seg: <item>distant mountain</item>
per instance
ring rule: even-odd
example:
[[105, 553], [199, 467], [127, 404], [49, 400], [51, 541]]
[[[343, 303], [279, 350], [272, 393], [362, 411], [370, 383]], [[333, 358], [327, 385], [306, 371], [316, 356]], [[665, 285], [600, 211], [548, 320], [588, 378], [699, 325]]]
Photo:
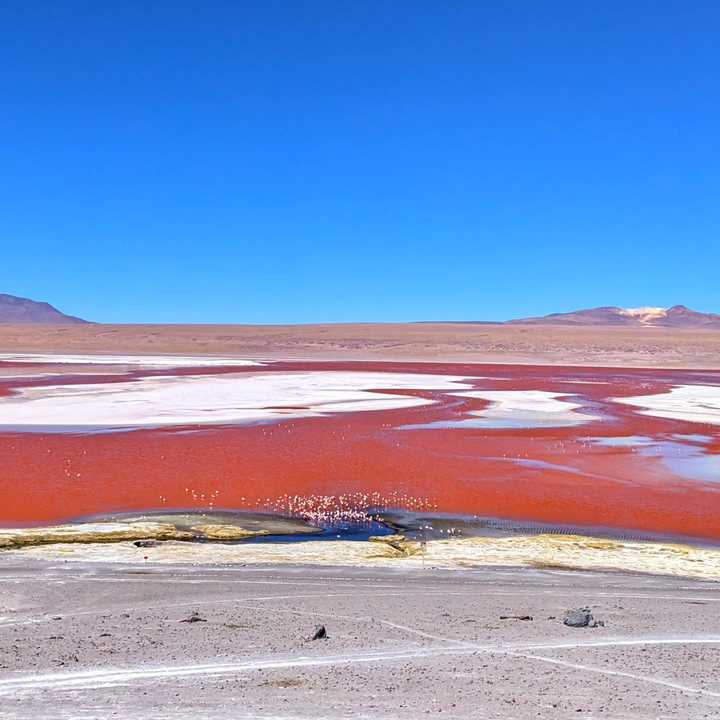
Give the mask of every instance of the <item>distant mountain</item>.
[[0, 293], [0, 323], [5, 324], [79, 324], [88, 322], [82, 319], [64, 314], [51, 305], [45, 302], [40, 302], [7, 294]]
[[624, 308], [609, 306], [564, 313], [556, 313], [540, 317], [533, 317], [508, 321], [509, 324], [594, 326], [659, 327], [720, 329], [720, 314], [696, 312], [683, 305], [676, 305], [669, 308], [652, 307], [632, 308]]

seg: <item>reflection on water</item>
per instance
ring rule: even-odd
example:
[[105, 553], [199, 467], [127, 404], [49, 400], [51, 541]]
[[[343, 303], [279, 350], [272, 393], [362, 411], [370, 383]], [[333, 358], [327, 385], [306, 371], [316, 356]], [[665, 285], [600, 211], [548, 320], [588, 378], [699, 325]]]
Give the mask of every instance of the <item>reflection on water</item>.
[[720, 454], [708, 453], [705, 446], [713, 441], [711, 437], [698, 434], [673, 434], [670, 439], [641, 436], [609, 437], [586, 438], [588, 441], [596, 445], [608, 447], [629, 448], [642, 456], [657, 458], [674, 474], [680, 477], [695, 481], [720, 483]]
[[[205, 511], [183, 510], [153, 510], [145, 512], [131, 512], [96, 515], [80, 519], [77, 523], [115, 523], [122, 524], [145, 523], [156, 523], [170, 525], [178, 531], [188, 531], [197, 539], [223, 539], [213, 535], [213, 529], [223, 529], [227, 531], [233, 528], [250, 533], [262, 533], [279, 536], [312, 535], [320, 533], [321, 529], [301, 518], [268, 512], [257, 512], [238, 510], [209, 510]], [[232, 532], [226, 532], [229, 540], [232, 536]]]
[[535, 535], [579, 535], [629, 541], [679, 541], [703, 544], [709, 543], [694, 540], [685, 536], [666, 533], [646, 533], [631, 529], [620, 529], [597, 525], [556, 524], [491, 517], [486, 517], [445, 513], [412, 513], [397, 509], [373, 510], [374, 515], [385, 524], [413, 540], [446, 539], [450, 537], [479, 537], [496, 538]]
[[271, 535], [258, 536], [241, 542], [254, 544], [261, 543], [292, 543], [313, 540], [321, 540], [366, 541], [371, 537], [392, 535], [394, 531], [391, 527], [368, 516], [368, 520], [364, 522], [348, 522], [321, 527], [312, 533], [300, 533], [292, 535], [275, 536]]
[[678, 440], [684, 440], [692, 442], [696, 442], [706, 444], [712, 443], [713, 438], [707, 435], [693, 434], [674, 434], [672, 437]]
[[639, 435], [631, 435], [633, 436], [615, 437], [608, 437], [588, 438], [584, 439], [591, 443], [599, 446], [614, 447], [631, 447], [651, 445], [656, 442], [653, 438]]
[[446, 429], [523, 429], [569, 427], [585, 424], [594, 418], [584, 417], [559, 419], [550, 417], [542, 413], [534, 413], [528, 412], [523, 414], [517, 414], [513, 417], [508, 417], [500, 419], [490, 418], [477, 418], [447, 421], [437, 421], [426, 423], [402, 425], [397, 429], [401, 430]]
[[660, 457], [668, 468], [679, 476], [693, 480], [720, 483], [720, 455], [714, 454], [707, 454], [701, 447], [669, 441], [663, 441], [647, 448], [643, 451], [643, 455]]

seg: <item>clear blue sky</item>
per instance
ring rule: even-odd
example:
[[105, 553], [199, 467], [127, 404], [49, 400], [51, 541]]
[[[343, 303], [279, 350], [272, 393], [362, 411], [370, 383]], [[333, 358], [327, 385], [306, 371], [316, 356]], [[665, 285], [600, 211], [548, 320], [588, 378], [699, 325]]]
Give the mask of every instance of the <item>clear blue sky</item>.
[[368, 320], [499, 319], [607, 304], [628, 306], [681, 304], [720, 312], [720, 6], [717, 2], [584, 0], [499, 2], [260, 0], [5, 0], [0, 9], [0, 291], [47, 300], [68, 312], [108, 322], [287, 322]]

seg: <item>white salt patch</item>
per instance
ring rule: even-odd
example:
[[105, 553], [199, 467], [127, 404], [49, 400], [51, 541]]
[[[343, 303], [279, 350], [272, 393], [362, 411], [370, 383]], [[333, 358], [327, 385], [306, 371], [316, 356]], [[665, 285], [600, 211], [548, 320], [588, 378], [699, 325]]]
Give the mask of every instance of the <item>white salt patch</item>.
[[478, 418], [450, 421], [440, 421], [429, 423], [404, 426], [400, 429], [473, 428], [529, 428], [574, 426], [601, 419], [596, 416], [577, 412], [583, 405], [565, 400], [560, 400], [567, 394], [533, 390], [498, 391], [482, 390], [472, 390], [467, 392], [451, 393], [455, 396], [488, 400], [492, 403], [489, 407], [478, 411], [469, 411], [469, 414]]
[[462, 382], [462, 377], [422, 374], [403, 374], [372, 372], [340, 372], [324, 371], [243, 375], [168, 376], [145, 378], [130, 382], [48, 386], [21, 389], [18, 395], [0, 398], [0, 425], [19, 428], [98, 428], [160, 426], [194, 424], [223, 424], [267, 421], [296, 417], [321, 416], [332, 413], [395, 409], [431, 404], [432, 400], [385, 393], [367, 392], [373, 388], [392, 389], [453, 390], [472, 387]]
[[610, 437], [582, 438], [586, 441], [598, 446], [613, 447], [632, 447], [648, 446], [656, 444], [656, 440], [650, 437], [634, 435], [632, 436]]
[[720, 425], [720, 387], [709, 385], [680, 385], [665, 393], [661, 394], [629, 397], [613, 398], [613, 402], [630, 405], [642, 408], [641, 414], [698, 423]]
[[488, 427], [518, 427], [571, 426], [583, 424], [599, 418], [591, 415], [577, 413], [577, 409], [584, 407], [580, 404], [561, 399], [565, 394], [534, 390], [497, 391], [474, 390], [453, 395], [487, 400], [493, 404], [489, 407], [479, 411], [471, 411], [470, 414], [481, 417]]
[[6, 362], [40, 364], [50, 363], [65, 364], [129, 365], [150, 368], [158, 367], [163, 368], [233, 366], [258, 366], [264, 364], [259, 362], [235, 357], [203, 356], [143, 355], [115, 355], [93, 354], [72, 355], [64, 354], [40, 354], [24, 353], [20, 354], [0, 353], [0, 362]]

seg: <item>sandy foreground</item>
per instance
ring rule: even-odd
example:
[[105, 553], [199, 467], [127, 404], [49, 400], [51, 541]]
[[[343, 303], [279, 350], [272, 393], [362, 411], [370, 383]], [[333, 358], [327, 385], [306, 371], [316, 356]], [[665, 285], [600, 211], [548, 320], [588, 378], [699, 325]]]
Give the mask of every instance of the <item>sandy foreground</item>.
[[720, 368], [720, 331], [649, 328], [543, 326], [446, 323], [355, 323], [320, 325], [81, 325], [72, 326], [0, 325], [0, 352], [80, 352], [212, 355], [226, 354], [261, 359], [395, 360], [400, 361], [488, 362], [532, 364], [589, 365], [604, 367]]
[[[73, 718], [192, 719], [418, 718], [426, 715], [455, 718], [720, 718], [720, 622], [717, 583], [664, 576], [504, 567], [446, 570], [433, 563], [358, 567], [285, 564], [265, 565], [164, 563], [132, 558], [129, 553], [151, 556], [162, 548], [139, 549], [126, 543], [127, 553], [113, 562], [93, 562], [93, 552], [78, 562], [64, 562], [59, 555], [42, 559], [29, 550], [4, 552], [0, 566], [0, 705], [3, 720], [61, 720]], [[588, 605], [604, 627], [567, 628], [562, 621], [566, 609]], [[326, 625], [327, 639], [310, 640], [317, 624]]]

